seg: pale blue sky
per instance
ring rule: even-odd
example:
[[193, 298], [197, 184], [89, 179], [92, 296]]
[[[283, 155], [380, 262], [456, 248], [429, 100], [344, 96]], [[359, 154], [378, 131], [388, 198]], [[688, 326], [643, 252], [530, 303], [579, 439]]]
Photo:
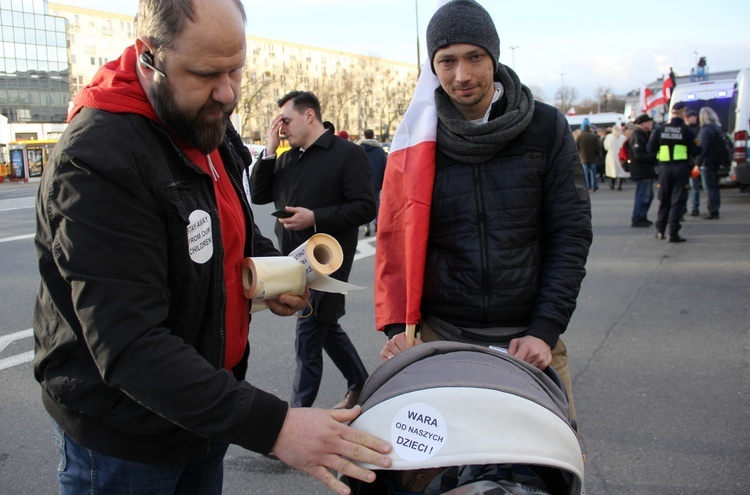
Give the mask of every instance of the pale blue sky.
[[[660, 77], [672, 67], [678, 75], [688, 74], [699, 56], [706, 56], [710, 70], [714, 72], [750, 67], [750, 30], [746, 27], [750, 14], [750, 3], [746, 0], [684, 0], [664, 2], [642, 0], [604, 1], [581, 0], [577, 2], [550, 0], [479, 0], [494, 18], [501, 40], [501, 61], [515, 68], [524, 84], [541, 88], [544, 98], [551, 101], [562, 83], [575, 88], [580, 98], [593, 98], [599, 86], [610, 86], [616, 94], [623, 94]], [[417, 8], [421, 58], [425, 58], [424, 33], [437, 4], [436, 0], [400, 0], [365, 2], [353, 0], [243, 0], [248, 14], [248, 33], [257, 36], [370, 55], [417, 64]], [[61, 3], [134, 15], [138, 0], [56, 0]]]

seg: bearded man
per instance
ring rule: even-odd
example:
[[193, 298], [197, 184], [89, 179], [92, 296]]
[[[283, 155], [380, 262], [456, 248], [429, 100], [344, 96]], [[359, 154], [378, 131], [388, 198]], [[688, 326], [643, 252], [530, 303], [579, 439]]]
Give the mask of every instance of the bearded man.
[[[34, 315], [35, 350], [34, 373], [42, 388], [42, 401], [51, 418], [54, 441], [59, 450], [58, 481], [60, 494], [96, 493], [219, 494], [222, 490], [223, 459], [230, 443], [281, 459], [340, 491], [346, 488], [329, 471], [337, 468], [367, 482], [375, 476], [347, 459], [388, 466], [387, 443], [343, 425], [358, 415], [359, 407], [350, 410], [290, 409], [286, 402], [245, 382], [249, 349], [250, 302], [242, 295], [241, 268], [244, 257], [281, 255], [255, 225], [245, 185], [251, 156], [228, 120], [237, 102], [245, 58], [245, 13], [240, 0], [141, 0], [138, 13], [137, 39], [118, 59], [103, 66], [74, 101], [67, 128], [50, 157], [38, 193], [36, 248], [41, 279]], [[267, 304], [273, 313], [286, 317], [305, 307], [310, 294], [283, 294]]]

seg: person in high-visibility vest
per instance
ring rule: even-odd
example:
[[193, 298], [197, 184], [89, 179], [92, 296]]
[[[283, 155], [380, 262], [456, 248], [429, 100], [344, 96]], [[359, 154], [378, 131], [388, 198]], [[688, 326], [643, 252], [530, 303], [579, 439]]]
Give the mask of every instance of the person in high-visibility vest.
[[656, 238], [662, 240], [667, 232], [669, 242], [684, 242], [686, 238], [679, 236], [680, 222], [685, 211], [691, 166], [690, 159], [696, 157], [701, 151], [696, 139], [695, 133], [685, 124], [686, 107], [684, 103], [678, 103], [673, 106], [671, 114], [671, 121], [657, 128], [651, 136], [647, 148], [650, 153], [655, 153], [659, 163], [658, 182], [658, 196], [660, 204], [655, 225], [657, 231]]

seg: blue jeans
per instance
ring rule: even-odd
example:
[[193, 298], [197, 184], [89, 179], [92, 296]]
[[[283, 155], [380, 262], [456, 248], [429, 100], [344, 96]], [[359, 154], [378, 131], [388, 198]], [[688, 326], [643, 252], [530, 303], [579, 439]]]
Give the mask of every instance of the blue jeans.
[[57, 473], [60, 495], [100, 494], [115, 495], [184, 495], [197, 494], [220, 495], [222, 491], [223, 479], [223, 460], [228, 448], [227, 443], [213, 442], [207, 457], [201, 461], [179, 464], [155, 464], [130, 461], [104, 455], [86, 448], [73, 440], [62, 431], [55, 421], [51, 420], [55, 445], [59, 452], [60, 457]]
[[653, 186], [654, 179], [639, 179], [634, 181], [636, 186], [633, 212], [632, 217], [632, 223], [636, 223], [643, 220], [646, 220], [648, 212], [654, 197]]
[[702, 167], [701, 170], [703, 185], [707, 195], [707, 209], [710, 216], [719, 216], [720, 200], [720, 191], [719, 184], [718, 169], [714, 168]]
[[690, 194], [692, 210], [690, 211], [700, 211], [700, 199], [701, 179], [700, 177], [696, 178], [691, 177], [690, 182]]
[[597, 165], [594, 163], [584, 163], [583, 165], [587, 188], [590, 190], [598, 190], [597, 173]]

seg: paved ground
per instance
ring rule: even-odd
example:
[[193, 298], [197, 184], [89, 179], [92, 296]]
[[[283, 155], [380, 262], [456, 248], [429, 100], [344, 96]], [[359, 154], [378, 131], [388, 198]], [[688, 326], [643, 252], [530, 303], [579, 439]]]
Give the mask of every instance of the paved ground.
[[[732, 495], [750, 493], [750, 427], [748, 392], [750, 388], [750, 261], [750, 196], [735, 189], [722, 189], [722, 219], [714, 222], [688, 216], [681, 232], [689, 241], [678, 245], [653, 239], [654, 230], [630, 228], [633, 187], [629, 182], [621, 192], [602, 188], [592, 196], [595, 237], [579, 302], [565, 339], [570, 351], [572, 378], [588, 462], [586, 466], [587, 493], [597, 495]], [[0, 369], [0, 494], [55, 494], [54, 475], [55, 457], [29, 362]], [[0, 337], [18, 333], [29, 328], [36, 280], [32, 240], [24, 236], [33, 231], [33, 208], [6, 210], [8, 194], [22, 188], [0, 184], [0, 288], [4, 300], [0, 316]], [[280, 463], [234, 447], [226, 459], [225, 495], [326, 494], [322, 485]], [[260, 313], [253, 324], [250, 381], [286, 399], [289, 395], [294, 364], [292, 321]], [[351, 281], [367, 289], [350, 294], [343, 326], [349, 331], [370, 371], [379, 364], [377, 354], [384, 337], [373, 331], [372, 298], [373, 257], [365, 257], [355, 263]], [[328, 360], [317, 405], [328, 407], [339, 401], [346, 385]], [[27, 335], [0, 351], [0, 360], [30, 352], [34, 342]], [[258, 208], [264, 231], [270, 232], [270, 209]], [[373, 240], [362, 247], [362, 252], [372, 250]]]

